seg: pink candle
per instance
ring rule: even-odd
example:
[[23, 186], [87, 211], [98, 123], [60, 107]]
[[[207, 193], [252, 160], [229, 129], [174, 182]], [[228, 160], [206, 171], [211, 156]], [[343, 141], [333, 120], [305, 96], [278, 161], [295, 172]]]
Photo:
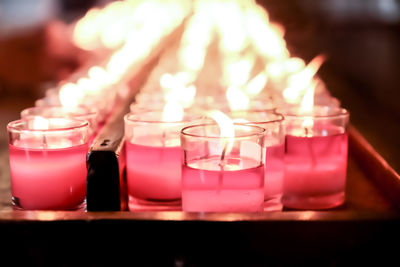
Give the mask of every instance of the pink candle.
[[240, 123], [247, 124], [256, 125], [265, 129], [264, 145], [264, 149], [263, 153], [264, 157], [264, 164], [265, 168], [264, 172], [265, 176], [265, 183], [264, 187], [265, 195], [264, 211], [280, 211], [283, 207], [281, 200], [283, 193], [284, 161], [284, 144], [285, 138], [283, 125], [284, 117], [273, 109], [262, 110], [252, 109], [250, 110], [235, 111], [228, 113], [229, 117]]
[[212, 157], [206, 160], [196, 160], [187, 165], [184, 165], [182, 169], [182, 207], [184, 211], [197, 212], [258, 212], [263, 210], [264, 194], [264, 169], [262, 164], [260, 165], [258, 161], [249, 158], [231, 159], [227, 159], [227, 165], [221, 170], [219, 157]]
[[27, 108], [21, 111], [21, 119], [39, 116], [46, 118], [73, 118], [81, 120], [86, 120], [89, 124], [89, 145], [91, 145], [97, 133], [99, 125], [98, 116], [97, 112], [88, 108], [84, 106], [70, 107], [66, 107], [60, 105], [56, 106], [40, 106]]
[[[291, 196], [296, 200], [302, 198], [306, 207], [309, 201], [316, 209], [320, 205], [324, 207], [335, 206], [342, 204], [344, 200], [347, 164], [347, 134], [344, 133], [330, 136], [300, 137], [287, 135], [286, 140], [287, 147], [286, 156], [286, 168], [285, 187], [286, 201], [290, 202]], [[312, 203], [314, 198], [320, 198], [325, 201]]]
[[85, 159], [88, 148], [87, 144], [72, 147], [57, 149], [30, 149], [20, 148], [13, 145], [9, 145], [10, 161], [11, 184], [13, 199], [14, 203], [24, 209], [39, 209], [44, 210], [51, 209], [64, 210], [75, 209], [84, 201], [86, 193], [86, 163]]
[[220, 132], [215, 124], [192, 125], [183, 129], [181, 135], [181, 140], [183, 152], [182, 177], [182, 210], [190, 212], [259, 212], [264, 210], [264, 180], [263, 147], [265, 129], [254, 125], [232, 124], [233, 137], [220, 137]]
[[158, 146], [139, 145], [128, 142], [126, 143], [127, 163], [128, 161], [127, 170], [128, 192], [131, 197], [146, 200], [156, 200], [173, 201], [180, 200], [181, 196], [181, 170], [180, 166], [181, 162], [181, 151], [179, 146], [168, 147]]
[[288, 124], [285, 149], [285, 163], [284, 196], [283, 201], [284, 205], [291, 208], [304, 209], [322, 209], [335, 207], [343, 204], [345, 197], [345, 190], [347, 163], [348, 139], [346, 129], [349, 115], [346, 110], [336, 108], [329, 114], [319, 113], [312, 118], [312, 125], [308, 127], [301, 126], [298, 120], [301, 120], [287, 115]]
[[125, 118], [126, 160], [127, 172], [128, 205], [130, 210], [145, 210], [150, 209], [154, 210], [173, 209], [178, 209], [181, 203], [181, 155], [179, 135], [181, 129], [189, 123], [193, 118], [190, 114], [181, 117], [175, 121], [162, 121], [166, 118], [164, 111], [135, 110], [136, 111], [126, 115]]
[[265, 184], [264, 188], [265, 196], [265, 204], [264, 211], [275, 211], [282, 210], [282, 204], [281, 200], [283, 193], [284, 166], [284, 144], [279, 144], [277, 145], [266, 146], [264, 165], [265, 167]]
[[67, 119], [44, 119], [38, 120], [46, 125], [36, 126], [36, 117], [12, 122], [8, 124], [9, 140], [9, 155], [13, 204], [18, 208], [33, 210], [70, 210], [80, 208], [86, 196], [86, 156], [88, 149], [88, 122], [79, 120]]

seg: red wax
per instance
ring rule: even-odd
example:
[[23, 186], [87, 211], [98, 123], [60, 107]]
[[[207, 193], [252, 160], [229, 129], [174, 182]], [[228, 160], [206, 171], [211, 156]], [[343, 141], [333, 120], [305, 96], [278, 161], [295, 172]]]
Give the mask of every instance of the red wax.
[[195, 212], [257, 212], [263, 210], [264, 194], [264, 167], [254, 160], [249, 158], [231, 159], [227, 159], [227, 165], [221, 170], [219, 157], [210, 157], [212, 158], [196, 160], [182, 167], [182, 207], [184, 211]]
[[84, 201], [86, 194], [86, 156], [89, 146], [85, 144], [66, 148], [56, 149], [26, 149], [9, 145], [9, 151], [12, 193], [15, 203], [24, 209], [63, 210], [77, 209]]
[[129, 198], [131, 203], [132, 199], [133, 198], [150, 201], [173, 201], [180, 200], [181, 196], [181, 150], [179, 146], [168, 147], [160, 146], [139, 145], [128, 142], [126, 142], [127, 172], [127, 182]]
[[269, 146], [266, 148], [265, 159], [265, 184], [264, 188], [265, 196], [265, 210], [281, 210], [282, 208], [281, 198], [283, 193], [284, 164], [284, 145], [283, 144], [279, 145]]
[[304, 209], [313, 209], [328, 208], [340, 205], [344, 200], [347, 164], [348, 138], [347, 133], [324, 136], [303, 137], [287, 135], [286, 140], [285, 169], [284, 190], [284, 205], [290, 207]]

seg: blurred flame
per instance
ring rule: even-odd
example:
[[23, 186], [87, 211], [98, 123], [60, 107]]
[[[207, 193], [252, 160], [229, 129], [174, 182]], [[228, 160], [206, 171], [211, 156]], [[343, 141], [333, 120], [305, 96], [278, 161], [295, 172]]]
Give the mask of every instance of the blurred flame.
[[[314, 105], [314, 94], [316, 85], [315, 81], [314, 83], [313, 81], [307, 90], [304, 96], [300, 106], [300, 111], [301, 113], [310, 114], [312, 113]], [[313, 119], [309, 117], [305, 119], [302, 123], [302, 127], [306, 128], [305, 129], [313, 127], [314, 123]]]
[[177, 122], [182, 120], [184, 115], [184, 111], [182, 107], [178, 102], [174, 100], [169, 100], [165, 105], [163, 109], [163, 121], [166, 122]]
[[318, 55], [302, 70], [290, 76], [288, 81], [288, 85], [283, 92], [283, 96], [288, 103], [298, 103], [300, 97], [310, 86], [312, 82], [314, 76], [317, 72], [320, 67], [325, 60], [325, 55]]
[[160, 80], [160, 84], [164, 92], [164, 98], [167, 102], [171, 101], [175, 101], [185, 108], [192, 106], [197, 91], [195, 85], [187, 85], [192, 81], [193, 77], [191, 77], [190, 73], [181, 72], [173, 75], [169, 73], [165, 73], [161, 76]]
[[66, 83], [60, 88], [59, 95], [59, 99], [62, 106], [75, 107], [77, 107], [81, 102], [84, 96], [82, 89], [75, 84], [73, 83]]
[[35, 116], [33, 122], [33, 126], [32, 126], [34, 130], [45, 130], [49, 129], [49, 123], [48, 119], [44, 118], [40, 116]]
[[267, 75], [263, 72], [261, 72], [248, 82], [245, 88], [246, 93], [251, 96], [255, 96], [259, 94], [264, 88], [267, 82]]
[[228, 101], [231, 110], [242, 110], [247, 109], [250, 101], [248, 96], [241, 90], [236, 87], [232, 86], [227, 89], [226, 93], [226, 97]]

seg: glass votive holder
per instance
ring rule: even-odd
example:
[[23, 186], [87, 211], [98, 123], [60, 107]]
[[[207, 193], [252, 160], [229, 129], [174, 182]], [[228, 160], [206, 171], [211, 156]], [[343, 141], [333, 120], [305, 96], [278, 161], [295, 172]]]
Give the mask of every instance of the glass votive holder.
[[345, 199], [345, 191], [347, 164], [348, 146], [348, 137], [347, 130], [349, 122], [349, 115], [348, 111], [342, 108], [321, 106], [315, 106], [311, 112], [303, 113], [298, 110], [289, 110], [284, 114], [286, 127], [285, 158], [285, 170], [283, 204], [286, 207], [298, 209], [326, 209], [336, 207], [344, 203]]
[[194, 120], [199, 118], [186, 113], [181, 120], [170, 122], [163, 121], [163, 112], [159, 110], [157, 111], [144, 111], [140, 113], [130, 113], [125, 116], [126, 163], [127, 167], [127, 188], [129, 201], [128, 205], [130, 210], [146, 209], [146, 205], [149, 209], [167, 208], [169, 206], [173, 209], [180, 207], [181, 201], [181, 162], [180, 133], [181, 129], [188, 125]]
[[17, 209], [36, 210], [72, 210], [83, 208], [86, 192], [86, 157], [88, 150], [88, 131], [89, 125], [87, 121], [71, 119], [31, 117], [11, 122], [7, 126], [9, 141], [9, 157], [11, 180], [12, 202]]
[[263, 150], [264, 160], [264, 168], [265, 181], [264, 190], [265, 194], [264, 211], [281, 211], [283, 207], [281, 199], [283, 194], [284, 162], [285, 139], [284, 126], [284, 119], [283, 115], [272, 110], [249, 110], [245, 111], [234, 111], [226, 114], [235, 122], [242, 124], [249, 124], [258, 126], [265, 129], [264, 152]]
[[221, 137], [219, 126], [215, 124], [201, 124], [185, 127], [181, 133], [181, 146], [183, 151], [182, 166], [182, 210], [189, 212], [263, 212], [264, 194], [264, 180], [263, 147], [265, 129], [254, 125], [246, 125], [234, 124], [234, 137]]
[[73, 107], [53, 106], [43, 106], [41, 107], [33, 107], [27, 108], [22, 111], [20, 115], [22, 119], [32, 117], [40, 116], [44, 118], [73, 118], [88, 121], [89, 125], [89, 144], [91, 144], [97, 132], [98, 123], [97, 112], [91, 110], [84, 106]]

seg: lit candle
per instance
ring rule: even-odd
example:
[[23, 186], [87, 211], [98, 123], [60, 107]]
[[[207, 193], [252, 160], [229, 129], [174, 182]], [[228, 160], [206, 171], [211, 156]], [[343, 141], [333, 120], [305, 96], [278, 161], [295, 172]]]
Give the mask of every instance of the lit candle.
[[263, 154], [264, 129], [258, 126], [234, 124], [223, 116], [218, 115], [213, 117], [220, 124], [204, 124], [188, 126], [181, 131], [181, 146], [183, 150], [182, 177], [182, 210], [190, 212], [259, 212], [263, 210], [264, 194], [264, 177]]
[[47, 119], [36, 117], [10, 122], [7, 127], [9, 138], [9, 155], [13, 204], [18, 208], [30, 210], [71, 210], [80, 208], [85, 199], [86, 191], [86, 156], [88, 149], [87, 139], [88, 135], [88, 122], [80, 120], [55, 118]]
[[284, 119], [282, 115], [272, 110], [248, 110], [244, 111], [236, 111], [227, 114], [231, 117], [235, 123], [256, 125], [265, 129], [264, 152], [263, 150], [264, 159], [265, 187], [264, 185], [265, 196], [264, 211], [277, 211], [282, 210], [283, 206], [281, 200], [283, 192], [284, 162], [284, 146], [285, 138], [283, 124]]
[[305, 112], [289, 113], [285, 114], [285, 118], [287, 126], [286, 131], [285, 169], [284, 190], [283, 204], [287, 207], [301, 209], [321, 209], [335, 207], [341, 205], [345, 199], [345, 188], [347, 164], [348, 141], [347, 130], [349, 118], [349, 113], [343, 108], [321, 107], [315, 106], [311, 111], [304, 113]]
[[97, 116], [97, 112], [93, 111], [88, 108], [84, 106], [73, 107], [55, 106], [44, 106], [40, 107], [33, 107], [22, 110], [20, 115], [22, 119], [30, 118], [39, 116], [45, 118], [73, 118], [81, 120], [86, 120], [89, 124], [89, 144], [91, 144], [96, 134], [98, 125]]
[[129, 200], [129, 210], [135, 210], [142, 206], [146, 206], [158, 204], [162, 207], [170, 206], [175, 207], [180, 205], [181, 195], [181, 155], [179, 135], [181, 129], [186, 126], [193, 120], [193, 116], [187, 114], [183, 115], [183, 110], [179, 108], [179, 105], [169, 105], [167, 104], [163, 111], [144, 111], [140, 113], [130, 113], [125, 116], [126, 161], [127, 163], [127, 184]]

